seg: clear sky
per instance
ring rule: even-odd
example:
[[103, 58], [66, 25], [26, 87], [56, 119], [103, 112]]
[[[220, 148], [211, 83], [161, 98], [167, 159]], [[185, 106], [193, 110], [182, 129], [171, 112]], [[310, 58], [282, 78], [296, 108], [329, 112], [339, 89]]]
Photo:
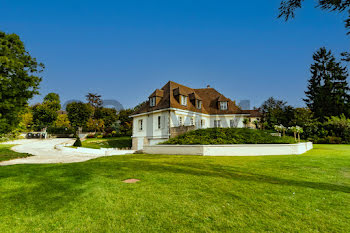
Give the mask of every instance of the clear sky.
[[89, 92], [99, 93], [106, 99], [116, 99], [126, 107], [132, 107], [146, 99], [156, 88], [160, 88], [169, 80], [195, 88], [204, 88], [208, 84], [233, 100], [250, 99], [253, 106], [258, 106], [266, 99], [271, 96], [282, 99], [295, 106], [302, 106], [313, 52], [323, 45], [337, 53], [350, 49], [350, 36], [346, 36], [343, 20], [345, 16], [314, 9], [312, 5], [315, 1], [309, 0], [303, 9], [299, 10], [295, 19], [286, 23], [281, 19], [277, 19], [280, 0], [225, 1], [221, 0], [167, 0], [85, 1], [42, 1], [0, 0], [0, 30], [20, 35], [30, 53], [46, 65], [40, 90], [42, 96], [37, 96], [31, 102], [39, 102], [46, 93], [55, 92], [60, 94], [62, 102], [72, 99], [82, 99]]

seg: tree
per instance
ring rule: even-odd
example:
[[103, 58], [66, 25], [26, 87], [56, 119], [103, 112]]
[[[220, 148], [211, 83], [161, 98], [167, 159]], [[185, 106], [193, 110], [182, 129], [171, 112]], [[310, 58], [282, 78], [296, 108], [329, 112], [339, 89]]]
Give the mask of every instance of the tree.
[[[350, 29], [350, 1], [348, 0], [318, 0], [318, 4], [317, 7], [322, 8], [320, 9], [339, 13], [346, 11], [348, 12], [348, 17], [344, 20], [346, 29]], [[305, 0], [283, 0], [280, 5], [279, 12], [280, 10], [279, 18], [284, 17], [286, 21], [291, 18], [295, 18], [295, 12], [297, 9], [302, 7], [302, 2]], [[343, 52], [341, 55], [343, 56], [343, 60], [346, 61], [350, 62], [350, 53], [348, 52]], [[347, 34], [350, 35], [350, 30], [349, 30]]]
[[247, 118], [246, 117], [243, 121], [244, 127], [247, 128], [249, 123], [249, 119]]
[[58, 94], [56, 93], [51, 93], [47, 94], [44, 98], [44, 101], [42, 102], [49, 103], [51, 104], [49, 105], [53, 105], [51, 106], [57, 110], [57, 111], [61, 109], [60, 98]]
[[20, 113], [27, 105], [28, 100], [32, 98], [36, 94], [38, 94], [38, 88], [42, 78], [37, 75], [44, 70], [44, 66], [42, 63], [38, 63], [36, 59], [30, 56], [19, 36], [15, 34], [7, 34], [0, 31], [0, 81], [1, 85], [0, 100], [0, 133], [7, 133], [14, 129], [19, 123], [21, 119], [20, 117]]
[[274, 99], [275, 98], [271, 97], [268, 99], [261, 105], [260, 110], [262, 112], [263, 116], [262, 121], [263, 119], [263, 124], [265, 121], [264, 128], [271, 129], [273, 129], [275, 125], [277, 125], [282, 124], [287, 126], [291, 124], [290, 123], [293, 117], [293, 113], [294, 109], [292, 106], [288, 105], [286, 101]]
[[98, 93], [93, 94], [95, 93], [88, 93], [88, 95], [86, 95], [86, 98], [88, 102], [92, 107], [96, 109], [97, 108], [102, 107], [103, 101], [101, 99], [101, 95], [96, 94]]
[[41, 104], [34, 105], [32, 109], [33, 113], [33, 118], [35, 127], [40, 130], [47, 127], [52, 125], [56, 120], [58, 116], [57, 110], [50, 105], [50, 103], [46, 102], [45, 104], [45, 102]]
[[122, 111], [121, 109], [117, 116], [117, 120], [119, 121], [119, 129], [121, 134], [124, 135], [131, 135], [132, 133], [132, 118], [130, 117], [134, 112], [134, 110], [132, 109], [123, 109]]
[[54, 126], [58, 128], [69, 128], [70, 126], [70, 122], [67, 114], [60, 114], [62, 115], [58, 115], [58, 116], [55, 122], [54, 121]]
[[95, 131], [102, 132], [104, 130], [105, 124], [103, 120], [104, 119], [97, 119], [89, 118], [89, 120], [88, 120], [86, 125], [89, 131], [93, 131], [97, 132]]
[[[331, 11], [339, 13], [341, 13], [345, 11], [348, 11], [348, 16], [346, 20], [345, 21], [345, 27], [349, 29], [350, 29], [350, 1], [348, 0], [318, 0], [318, 5], [316, 6], [322, 9], [322, 10]], [[295, 12], [297, 9], [302, 7], [302, 2], [305, 0], [285, 0], [281, 2], [279, 10], [280, 10], [279, 18], [284, 17], [286, 21], [290, 18], [294, 18], [295, 16]], [[350, 34], [350, 32], [347, 33]]]
[[70, 121], [72, 126], [76, 128], [85, 126], [89, 118], [92, 116], [93, 112], [93, 108], [90, 104], [86, 104], [81, 102], [72, 102], [67, 105], [66, 110], [68, 115], [69, 121]]
[[102, 119], [104, 122], [105, 127], [111, 127], [117, 120], [117, 113], [116, 109], [112, 108], [104, 108], [103, 107], [95, 109], [94, 118], [97, 119]]
[[324, 122], [327, 116], [338, 116], [345, 112], [348, 117], [350, 111], [349, 104], [350, 97], [348, 93], [350, 91], [347, 81], [348, 74], [346, 68], [341, 66], [341, 63], [337, 62], [331, 51], [327, 51], [324, 47], [314, 53], [313, 58], [315, 63], [311, 65], [311, 78], [309, 79], [308, 90], [305, 92], [306, 96], [304, 100], [307, 105], [314, 114], [314, 116]]

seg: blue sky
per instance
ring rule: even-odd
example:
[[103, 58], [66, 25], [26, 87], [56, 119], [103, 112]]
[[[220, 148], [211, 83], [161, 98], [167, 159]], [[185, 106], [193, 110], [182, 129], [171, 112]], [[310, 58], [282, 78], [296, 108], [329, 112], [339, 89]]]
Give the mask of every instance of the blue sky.
[[162, 87], [169, 79], [194, 88], [204, 88], [208, 84], [233, 100], [250, 99], [253, 106], [258, 106], [270, 96], [283, 99], [295, 106], [304, 106], [303, 99], [309, 75], [309, 67], [312, 62], [312, 53], [323, 45], [331, 49], [337, 54], [348, 49], [350, 36], [346, 36], [343, 20], [345, 16], [313, 9], [312, 1], [308, 1], [304, 8], [298, 11], [295, 19], [288, 22], [277, 19], [279, 0], [232, 1], [213, 0], [139, 1], [135, 0], [123, 1], [40, 1], [0, 0], [0, 30], [20, 35], [31, 54], [46, 65], [40, 90], [42, 96], [36, 96], [31, 102], [39, 102], [46, 93], [55, 92], [60, 94], [62, 102], [72, 99], [82, 99], [89, 92], [96, 92], [102, 95], [104, 99], [116, 99], [126, 107], [132, 107], [145, 100], [154, 89]]

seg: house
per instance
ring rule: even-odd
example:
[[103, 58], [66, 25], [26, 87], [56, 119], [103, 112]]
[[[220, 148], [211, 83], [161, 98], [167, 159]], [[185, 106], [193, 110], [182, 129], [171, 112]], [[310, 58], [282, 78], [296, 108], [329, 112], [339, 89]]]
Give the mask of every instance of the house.
[[[207, 88], [195, 89], [170, 81], [160, 89], [156, 89], [149, 97], [149, 100], [144, 103], [131, 117], [133, 118], [133, 130], [132, 141], [133, 149], [138, 150], [142, 149], [144, 145], [154, 145], [191, 130], [203, 128], [224, 127], [245, 127], [242, 121], [246, 118], [251, 119], [252, 117], [259, 120], [259, 114], [257, 110], [243, 110], [238, 107], [236, 103], [209, 86]], [[248, 126], [255, 128], [254, 123]]]

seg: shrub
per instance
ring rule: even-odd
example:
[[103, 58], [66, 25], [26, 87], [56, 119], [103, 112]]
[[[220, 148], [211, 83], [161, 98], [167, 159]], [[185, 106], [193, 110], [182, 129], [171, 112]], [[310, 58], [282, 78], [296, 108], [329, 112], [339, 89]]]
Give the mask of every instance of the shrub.
[[77, 147], [81, 147], [82, 145], [81, 141], [79, 137], [78, 136], [76, 140], [73, 145], [73, 146]]
[[314, 143], [319, 144], [339, 144], [343, 143], [342, 138], [334, 136], [326, 136], [328, 137], [320, 138], [316, 138], [312, 140]]
[[47, 133], [52, 134], [74, 134], [75, 132], [74, 128], [58, 127], [50, 127], [47, 129]]
[[95, 135], [92, 133], [91, 133], [87, 135], [87, 138], [95, 138]]
[[290, 144], [295, 143], [294, 138], [286, 136], [287, 137], [277, 137], [270, 135], [270, 133], [266, 131], [243, 128], [212, 128], [208, 129], [200, 129], [193, 131], [191, 131], [177, 137], [169, 139], [169, 140], [161, 144], [182, 144], [184, 145], [199, 144], [205, 145], [206, 144], [284, 144], [282, 143]]

